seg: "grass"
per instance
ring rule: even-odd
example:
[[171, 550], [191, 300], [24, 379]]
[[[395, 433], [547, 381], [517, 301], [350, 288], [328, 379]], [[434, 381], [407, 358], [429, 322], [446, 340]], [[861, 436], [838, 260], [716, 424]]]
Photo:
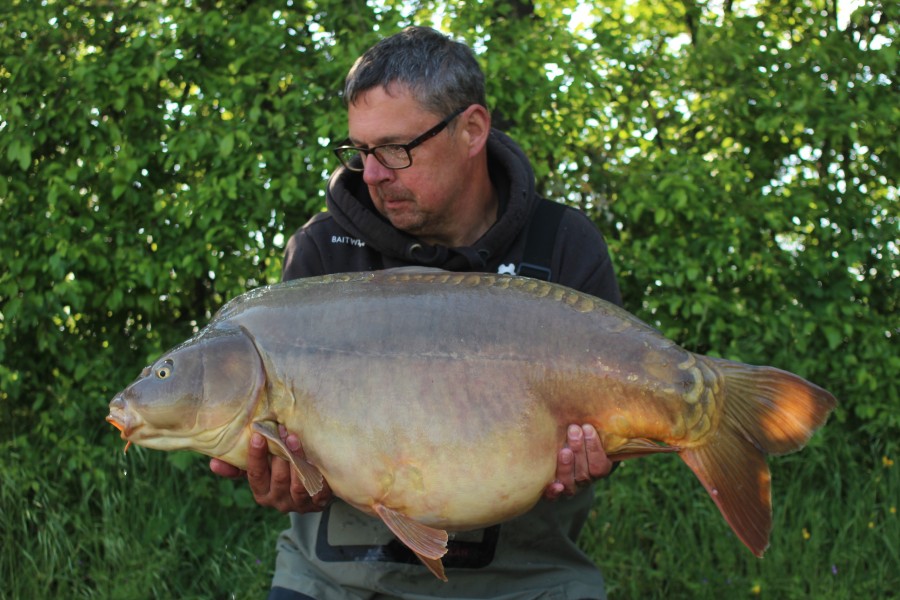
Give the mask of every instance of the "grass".
[[[891, 461], [900, 458], [900, 441], [844, 439], [837, 428], [799, 454], [769, 460], [773, 470], [774, 532], [765, 559], [756, 559], [731, 532], [691, 472], [676, 457], [658, 456], [626, 462], [609, 481], [599, 484], [595, 512], [580, 541], [606, 574], [610, 599], [681, 598], [891, 598], [900, 592], [900, 467]], [[0, 467], [0, 521], [4, 542], [0, 563], [0, 598], [219, 599], [264, 598], [271, 577], [276, 536], [288, 521], [283, 515], [254, 506], [244, 485], [214, 478], [207, 470], [206, 460], [132, 448], [126, 458], [111, 441], [106, 479], [67, 473], [41, 475], [41, 463], [34, 454], [15, 452]]]
[[828, 437], [817, 438], [812, 447], [791, 456], [770, 458], [773, 477], [773, 529], [770, 546], [763, 559], [755, 558], [733, 534], [700, 485], [680, 461], [661, 456], [627, 462], [599, 492], [594, 515], [581, 540], [606, 576], [610, 598], [668, 598], [713, 599], [737, 597], [788, 599], [797, 598], [889, 598], [900, 592], [900, 467], [892, 465], [900, 446], [896, 441], [888, 444], [870, 440], [860, 445], [831, 431]]
[[48, 481], [22, 489], [21, 482], [27, 478], [25, 465], [4, 465], [0, 484], [1, 522], [5, 542], [0, 561], [0, 599], [78, 598], [139, 599], [143, 598], [220, 599], [265, 597], [275, 559], [274, 545], [278, 532], [285, 527], [286, 516], [251, 505], [251, 501], [234, 501], [247, 491], [210, 474], [203, 458], [192, 459], [189, 465], [176, 468], [164, 453], [131, 449], [126, 457], [111, 459], [116, 471], [103, 490], [70, 482], [66, 485]]

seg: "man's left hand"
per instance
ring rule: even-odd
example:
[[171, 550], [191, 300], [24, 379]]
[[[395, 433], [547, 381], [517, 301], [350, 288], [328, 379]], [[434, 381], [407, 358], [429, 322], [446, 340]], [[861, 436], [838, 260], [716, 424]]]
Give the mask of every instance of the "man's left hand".
[[557, 457], [556, 480], [547, 486], [544, 495], [546, 499], [554, 500], [563, 495], [570, 496], [574, 494], [580, 486], [608, 475], [612, 469], [613, 464], [607, 456], [602, 446], [598, 435], [594, 427], [590, 425], [573, 425], [568, 426], [567, 433], [567, 445], [560, 450]]

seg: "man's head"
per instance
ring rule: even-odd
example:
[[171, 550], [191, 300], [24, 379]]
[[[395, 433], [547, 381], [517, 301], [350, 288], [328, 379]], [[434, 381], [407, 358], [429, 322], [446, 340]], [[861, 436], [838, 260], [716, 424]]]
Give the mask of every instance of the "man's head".
[[357, 60], [347, 77], [344, 97], [348, 108], [349, 141], [336, 152], [347, 168], [361, 172], [375, 208], [397, 228], [428, 243], [452, 246], [470, 245], [486, 232], [497, 218], [497, 200], [488, 174], [486, 145], [490, 132], [490, 116], [484, 104], [484, 77], [470, 49], [429, 28], [414, 27], [382, 40]]
[[368, 50], [355, 62], [345, 81], [344, 100], [348, 106], [356, 102], [362, 93], [378, 87], [391, 91], [392, 86], [399, 85], [405, 87], [424, 109], [437, 114], [449, 114], [456, 109], [474, 104], [486, 106], [484, 75], [471, 49], [463, 43], [457, 42], [429, 27], [410, 27], [400, 32], [383, 39]]

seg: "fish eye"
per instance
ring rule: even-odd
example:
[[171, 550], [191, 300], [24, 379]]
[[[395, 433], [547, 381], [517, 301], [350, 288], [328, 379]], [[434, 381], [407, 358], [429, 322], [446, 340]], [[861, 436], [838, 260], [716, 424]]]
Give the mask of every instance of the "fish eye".
[[174, 366], [171, 360], [167, 360], [155, 370], [155, 374], [158, 379], [165, 379], [172, 375], [174, 370]]

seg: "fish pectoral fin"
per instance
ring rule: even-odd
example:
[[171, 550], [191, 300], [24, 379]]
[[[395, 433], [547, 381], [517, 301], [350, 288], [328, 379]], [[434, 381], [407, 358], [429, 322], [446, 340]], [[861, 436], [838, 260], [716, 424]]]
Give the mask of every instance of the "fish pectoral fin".
[[324, 487], [324, 478], [320, 471], [314, 466], [305, 460], [297, 458], [288, 453], [288, 459], [299, 474], [303, 485], [311, 497], [321, 492]]
[[440, 558], [447, 552], [448, 535], [446, 531], [422, 524], [395, 510], [375, 502], [372, 508], [399, 540], [412, 550], [431, 572], [441, 580], [448, 581]]
[[605, 451], [611, 460], [618, 461], [659, 453], [676, 453], [681, 451], [681, 447], [661, 445], [649, 439], [643, 438], [631, 438], [627, 439], [623, 439], [618, 443], [605, 441], [604, 446], [609, 445], [609, 449]]
[[290, 462], [300, 477], [304, 487], [312, 497], [324, 488], [324, 477], [317, 468], [305, 460], [294, 455], [287, 447], [278, 433], [277, 425], [272, 422], [253, 422], [252, 429], [262, 435], [272, 444], [281, 451], [281, 455]]

